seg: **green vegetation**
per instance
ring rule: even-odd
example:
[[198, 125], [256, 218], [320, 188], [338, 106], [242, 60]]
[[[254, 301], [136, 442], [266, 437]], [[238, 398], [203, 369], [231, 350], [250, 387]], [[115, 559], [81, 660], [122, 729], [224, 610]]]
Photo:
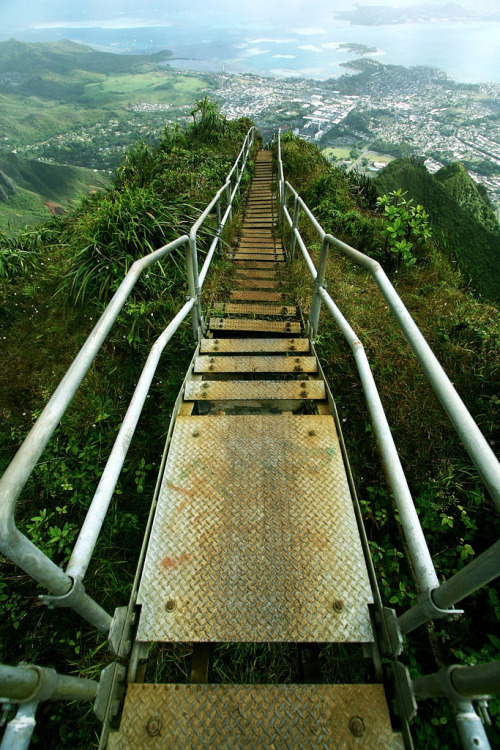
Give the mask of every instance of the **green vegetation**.
[[[427, 382], [409, 346], [371, 276], [338, 253], [331, 251], [326, 274], [328, 288], [365, 347], [438, 574], [448, 577], [499, 539], [500, 519], [469, 458]], [[313, 145], [288, 137], [282, 145], [285, 177], [298, 188], [324, 229], [379, 260], [490, 444], [499, 449], [500, 402], [498, 395], [500, 320], [498, 308], [475, 297], [449, 259], [448, 243], [435, 229], [432, 237], [422, 236], [415, 247], [416, 263], [398, 268], [386, 246], [388, 226], [373, 194], [373, 183], [364, 184], [322, 162]], [[328, 313], [322, 310], [317, 347], [328, 381], [332, 384], [380, 586], [384, 601], [400, 612], [415, 600], [415, 581], [405, 553], [407, 548], [381, 467], [351, 350]], [[407, 636], [403, 660], [413, 675], [434, 672], [437, 665], [480, 663], [500, 658], [500, 643], [496, 635], [500, 605], [494, 585], [464, 600], [465, 615], [452, 624], [438, 621]], [[451, 749], [459, 746], [446, 701], [421, 703], [414, 729], [416, 746], [436, 750]], [[313, 286], [304, 270], [304, 261], [297, 251], [290, 288], [305, 313], [310, 309]], [[316, 263], [319, 257], [320, 243], [304, 216], [299, 224]], [[500, 743], [500, 706], [497, 700], [490, 703], [494, 726], [488, 730], [492, 747]], [[383, 192], [402, 189], [398, 201], [408, 186], [392, 180]], [[453, 231], [455, 215], [447, 215], [446, 236]]]
[[0, 155], [0, 231], [14, 235], [26, 225], [44, 221], [51, 215], [60, 215], [66, 213], [76, 200], [87, 194], [101, 189], [110, 182], [108, 174], [78, 167], [50, 164], [12, 154]]
[[131, 147], [136, 140], [147, 135], [150, 141], [156, 142], [160, 140], [167, 115], [170, 121], [184, 120], [196, 100], [214, 88], [214, 78], [208, 74], [195, 74], [173, 71], [163, 63], [171, 54], [167, 51], [151, 55], [118, 55], [100, 52], [89, 47], [64, 40], [60, 42], [31, 44], [11, 40], [0, 44], [0, 150], [9, 153], [16, 148], [19, 153], [78, 166], [112, 169], [118, 166], [126, 149]]
[[464, 168], [458, 163], [448, 165], [432, 176], [425, 168], [407, 160], [394, 160], [378, 175], [375, 182], [379, 193], [383, 194], [400, 188], [419, 204], [423, 204], [429, 215], [432, 228], [451, 260], [455, 260], [466, 278], [470, 279], [480, 293], [493, 301], [500, 302], [500, 277], [498, 270], [500, 259], [500, 228], [493, 211]]
[[[2, 367], [0, 371], [0, 414], [7, 428], [0, 433], [0, 474], [4, 470], [83, 343], [132, 261], [184, 232], [224, 182], [250, 124], [247, 120], [227, 122], [213, 109], [226, 136], [218, 146], [205, 142], [194, 129], [165, 128], [157, 148], [139, 142], [126, 157], [117, 173], [113, 187], [84, 199], [70, 213], [8, 239], [0, 234], [0, 336]], [[20, 528], [58, 564], [65, 563], [92, 497], [152, 343], [183, 304], [187, 293], [183, 254], [174, 253], [142, 276], [29, 480], [18, 506], [17, 522]], [[128, 601], [172, 407], [193, 352], [192, 331], [188, 321], [163, 355], [118, 484], [86, 580], [87, 591], [110, 612]], [[13, 664], [22, 661], [54, 667], [62, 673], [95, 678], [112, 659], [103, 638], [71, 610], [48, 611], [37, 598], [44, 591], [12, 564], [3, 559], [0, 595], [4, 611], [0, 639], [0, 662]], [[47, 703], [39, 710], [35, 739], [41, 747], [57, 750], [67, 747], [83, 750], [95, 747], [99, 724], [89, 707]], [[191, 648], [163, 650], [162, 665], [182, 672], [183, 659]], [[212, 306], [211, 277], [204, 288], [203, 307]], [[200, 239], [201, 258], [212, 238], [210, 227]], [[214, 262], [213, 279], [227, 264], [223, 257]], [[230, 226], [223, 241], [231, 241]], [[237, 214], [231, 226], [237, 226]]]

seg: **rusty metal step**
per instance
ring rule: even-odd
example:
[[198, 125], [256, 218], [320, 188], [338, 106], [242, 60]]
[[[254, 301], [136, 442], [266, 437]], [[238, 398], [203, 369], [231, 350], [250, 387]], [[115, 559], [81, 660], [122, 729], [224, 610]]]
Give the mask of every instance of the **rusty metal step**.
[[256, 302], [280, 302], [286, 296], [278, 292], [252, 291], [238, 290], [230, 292], [230, 299], [235, 301]]
[[285, 259], [284, 255], [280, 254], [270, 254], [266, 256], [265, 254], [255, 254], [241, 253], [237, 253], [233, 256], [235, 260], [254, 260], [263, 261], [268, 260], [273, 261], [283, 262]]
[[275, 273], [276, 272], [272, 271], [245, 269], [236, 269], [237, 276], [242, 277], [254, 278], [265, 279], [271, 279], [275, 278]]
[[326, 398], [324, 382], [319, 380], [300, 380], [249, 380], [217, 381], [219, 380], [193, 381], [187, 382], [184, 399], [188, 401], [192, 400], [213, 401], [229, 401], [233, 400], [242, 401], [311, 400], [322, 400]]
[[202, 339], [200, 350], [201, 354], [215, 353], [229, 353], [254, 354], [275, 352], [306, 353], [310, 351], [310, 347], [309, 340], [304, 338], [222, 338], [218, 339]]
[[195, 359], [194, 373], [251, 373], [255, 372], [298, 373], [317, 373], [317, 365], [315, 357], [289, 356], [290, 357], [276, 356], [221, 356], [201, 355]]
[[256, 289], [254, 288], [271, 289], [275, 289], [279, 288], [279, 282], [273, 280], [267, 279], [259, 279], [261, 278], [254, 279], [245, 278], [241, 279], [236, 279], [235, 281], [238, 287], [241, 288]]
[[266, 270], [278, 268], [279, 266], [278, 262], [273, 264], [269, 262], [263, 262], [252, 260], [233, 260], [233, 265], [237, 271], [238, 269], [255, 270]]
[[[137, 634], [138, 642], [370, 642], [374, 640], [368, 608], [372, 595], [333, 416], [260, 414], [244, 416], [178, 416], [171, 442], [138, 593], [138, 605], [142, 605]], [[284, 399], [324, 398], [323, 383], [315, 381], [252, 381], [191, 381], [189, 398], [217, 399]]]
[[111, 733], [108, 742], [108, 750], [140, 750], [154, 746], [159, 750], [208, 747], [220, 750], [241, 749], [250, 750], [299, 748], [303, 750], [324, 750], [328, 748], [362, 748], [370, 750], [404, 750], [402, 738], [392, 730], [383, 686], [378, 684], [334, 685], [222, 685], [129, 684], [119, 730]]
[[214, 308], [216, 311], [228, 314], [258, 315], [267, 316], [280, 316], [287, 317], [296, 316], [297, 310], [296, 306], [286, 305], [258, 304], [236, 303], [228, 302], [230, 303], [215, 303]]
[[215, 331], [223, 330], [256, 331], [270, 333], [300, 334], [301, 329], [300, 322], [291, 321], [272, 321], [257, 319], [242, 319], [222, 318], [210, 317], [209, 328]]

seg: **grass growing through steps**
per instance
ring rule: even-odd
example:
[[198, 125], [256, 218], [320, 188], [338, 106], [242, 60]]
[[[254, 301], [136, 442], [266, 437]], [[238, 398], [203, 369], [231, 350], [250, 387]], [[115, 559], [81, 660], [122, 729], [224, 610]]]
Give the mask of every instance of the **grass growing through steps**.
[[[498, 539], [500, 519], [477, 474], [371, 276], [332, 250], [326, 276], [329, 292], [364, 344], [438, 574], [448, 578]], [[498, 391], [500, 324], [499, 308], [479, 300], [469, 291], [437, 242], [429, 241], [421, 246], [415, 266], [395, 272], [389, 263], [385, 267], [407, 307], [494, 450], [500, 447]], [[416, 591], [412, 572], [407, 562], [405, 543], [381, 468], [360, 382], [350, 349], [327, 312], [321, 312], [317, 349], [336, 401], [384, 602], [401, 613], [415, 600]], [[434, 672], [437, 665], [482, 663], [500, 658], [500, 642], [496, 635], [500, 606], [497, 587], [492, 585], [463, 601], [464, 615], [455, 622], [436, 621], [430, 629], [420, 628], [408, 637], [402, 659], [413, 675]], [[352, 222], [340, 224], [340, 238], [365, 252], [377, 247], [381, 219], [368, 208], [369, 196], [358, 198], [348, 177], [322, 166], [309, 153], [311, 146], [305, 143], [302, 162], [299, 145], [295, 144], [288, 164], [294, 184], [322, 205], [323, 228], [339, 236], [339, 225], [328, 219], [341, 203], [344, 213], [351, 213]], [[417, 746], [440, 749], [459, 746], [446, 702], [421, 702], [414, 730]], [[304, 312], [309, 312], [313, 286], [298, 248], [290, 286]], [[492, 747], [500, 741], [500, 707], [497, 699], [489, 702], [494, 726], [489, 730]], [[318, 260], [319, 247], [304, 221], [303, 228], [315, 264]], [[289, 178], [284, 143], [285, 177]], [[376, 259], [386, 262], [380, 251]]]
[[[230, 123], [225, 142], [217, 149], [190, 140], [190, 132], [167, 132], [161, 146], [140, 158], [126, 160], [113, 191], [84, 202], [67, 218], [54, 219], [9, 241], [0, 235], [0, 412], [6, 427], [0, 432], [0, 473], [4, 470], [98, 318], [132, 260], [153, 248], [161, 246], [170, 227], [166, 215], [176, 215], [173, 230], [179, 232], [221, 186], [239, 150], [249, 122]], [[182, 258], [174, 255], [136, 287], [26, 486], [18, 506], [17, 520], [19, 527], [59, 565], [67, 560], [152, 343], [184, 302], [187, 291]], [[187, 320], [162, 357], [85, 581], [88, 592], [109, 611], [127, 603], [173, 405], [193, 351], [191, 324]], [[37, 599], [42, 589], [7, 560], [1, 559], [0, 598], [5, 615], [0, 626], [0, 661], [11, 665], [24, 661], [58, 669], [61, 673], [95, 678], [112, 659], [103, 637], [70, 610], [48, 611]], [[35, 738], [41, 748], [95, 748], [99, 726], [89, 706], [47, 703], [40, 706]], [[90, 275], [83, 290], [68, 301], [68, 290], [78, 288], [85, 252], [97, 259], [110, 252], [110, 282], [102, 285], [102, 274]], [[139, 203], [149, 168], [150, 182], [159, 188], [150, 211], [156, 221], [133, 216], [124, 194]], [[211, 236], [201, 238], [201, 258]], [[179, 200], [178, 185], [183, 184], [183, 204]]]

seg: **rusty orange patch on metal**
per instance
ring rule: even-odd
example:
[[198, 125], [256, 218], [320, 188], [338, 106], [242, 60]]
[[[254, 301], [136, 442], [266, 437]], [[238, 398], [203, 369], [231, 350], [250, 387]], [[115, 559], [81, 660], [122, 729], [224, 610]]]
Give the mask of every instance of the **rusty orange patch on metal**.
[[161, 566], [165, 569], [171, 569], [175, 568], [184, 563], [189, 562], [192, 558], [192, 554], [184, 552], [177, 556], [167, 556], [163, 558], [161, 562]]

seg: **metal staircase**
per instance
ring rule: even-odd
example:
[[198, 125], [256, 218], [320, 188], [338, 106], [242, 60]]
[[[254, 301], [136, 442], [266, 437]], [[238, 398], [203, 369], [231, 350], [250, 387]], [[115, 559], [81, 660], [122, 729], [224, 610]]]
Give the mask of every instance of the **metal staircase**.
[[[239, 246], [234, 254], [234, 287], [229, 297], [238, 301], [216, 305], [223, 317], [211, 317], [192, 370], [202, 378], [189, 380], [184, 391], [184, 408], [176, 420], [138, 592], [139, 618], [136, 640], [146, 644], [159, 641], [204, 643], [251, 642], [374, 642], [368, 606], [373, 599], [333, 416], [328, 411], [325, 389], [307, 338], [303, 337], [296, 307], [279, 292], [284, 253], [274, 227], [271, 152], [259, 152]], [[400, 737], [392, 732], [382, 685], [128, 685], [119, 732], [110, 734], [109, 749], [154, 746], [148, 738], [148, 717], [155, 716], [162, 729], [155, 736], [155, 747], [331, 747], [356, 743], [369, 748], [403, 747]], [[240, 301], [242, 283], [245, 299]]]
[[[2, 749], [29, 745], [26, 716], [33, 718], [39, 702], [49, 697], [95, 699], [95, 710], [104, 725], [100, 748], [355, 748], [399, 748], [412, 746], [408, 725], [416, 709], [416, 698], [443, 695], [455, 702], [464, 747], [488, 747], [486, 734], [471, 701], [483, 698], [498, 682], [498, 664], [480, 675], [475, 667], [460, 669], [460, 682], [449, 673], [412, 679], [397, 658], [402, 648], [402, 635], [432, 617], [454, 616], [454, 603], [498, 575], [498, 544], [442, 586], [438, 582], [362, 346], [324, 287], [327, 247], [334, 245], [368, 267], [371, 259], [325, 234], [283, 175], [278, 145], [278, 180], [274, 176], [272, 151], [258, 151], [241, 234], [232, 256], [227, 299], [217, 303], [205, 322], [199, 296], [253, 145], [253, 128], [227, 181], [189, 234], [137, 262], [119, 290], [80, 355], [87, 368], [141, 270], [176, 247], [185, 247], [190, 297], [152, 349], [66, 572], [29, 559], [30, 541], [19, 541], [12, 519], [16, 496], [50, 436], [47, 419], [56, 424], [72, 395], [66, 387], [49, 406], [39, 435], [30, 436], [1, 482], [5, 493], [3, 551], [52, 591], [46, 599], [52, 606], [71, 606], [107, 635], [116, 661], [104, 670], [99, 681], [63, 677], [37, 667], [0, 667], [0, 695], [21, 707], [5, 733]], [[187, 315], [191, 315], [197, 347], [175, 407], [130, 602], [110, 616], [85, 594], [82, 580], [161, 352]], [[372, 565], [334, 403], [313, 347], [322, 301], [336, 319], [353, 348], [384, 463], [398, 507], [422, 593], [418, 604], [400, 617], [383, 606]], [[223, 643], [323, 644], [362, 644], [374, 680], [365, 684], [323, 684], [313, 668], [302, 684], [211, 684], [210, 676], [211, 645]], [[155, 684], [144, 682], [144, 667], [151, 643], [193, 643], [192, 684]], [[286, 283], [288, 257], [298, 247], [316, 282], [311, 317], [304, 322]], [[298, 229], [299, 211], [309, 217], [321, 238], [323, 247], [317, 272]], [[218, 230], [199, 274], [196, 233], [210, 212], [217, 212]], [[291, 228], [291, 247], [285, 252], [276, 227], [280, 216]], [[487, 459], [487, 485], [496, 484], [500, 473]], [[85, 371], [80, 363], [77, 368], [80, 381]]]

